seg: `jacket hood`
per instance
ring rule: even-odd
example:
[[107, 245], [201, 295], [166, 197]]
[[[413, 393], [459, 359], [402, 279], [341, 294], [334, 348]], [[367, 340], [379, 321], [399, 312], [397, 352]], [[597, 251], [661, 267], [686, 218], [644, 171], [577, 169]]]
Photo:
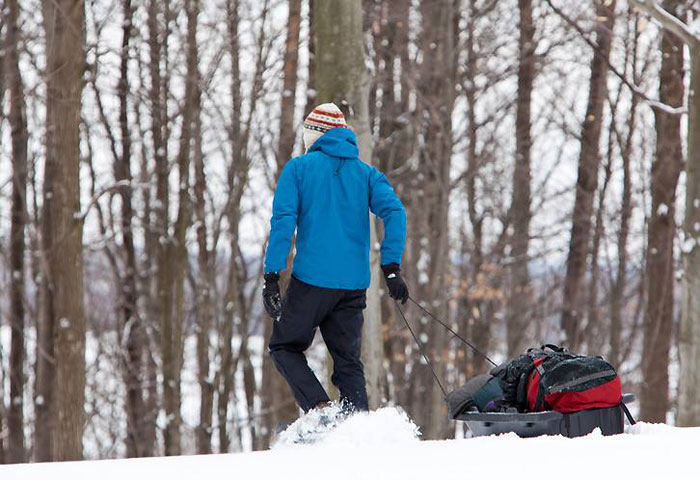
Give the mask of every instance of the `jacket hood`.
[[346, 159], [353, 159], [358, 158], [359, 153], [355, 133], [349, 128], [338, 127], [329, 130], [325, 133], [309, 148], [309, 152], [320, 151], [330, 156]]

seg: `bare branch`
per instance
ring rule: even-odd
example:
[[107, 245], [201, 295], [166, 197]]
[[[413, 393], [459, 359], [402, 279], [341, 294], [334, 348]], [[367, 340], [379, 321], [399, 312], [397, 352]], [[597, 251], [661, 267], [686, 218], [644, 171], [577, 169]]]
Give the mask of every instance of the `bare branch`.
[[700, 47], [700, 36], [692, 32], [686, 23], [682, 21], [661, 7], [653, 0], [630, 0], [630, 3], [636, 8], [649, 15], [654, 19], [665, 29], [677, 36], [688, 45], [692, 51]]
[[[627, 86], [633, 94], [638, 96], [644, 100], [650, 107], [660, 110], [672, 115], [681, 115], [687, 113], [686, 107], [673, 107], [655, 99], [649, 97], [643, 89], [628, 79], [623, 72], [620, 72], [614, 64], [608, 59], [606, 60], [609, 70], [617, 76], [623, 84]], [[553, 4], [551, 0], [546, 0], [546, 2], [554, 12], [579, 33], [585, 42], [593, 49], [597, 49], [598, 45], [587, 36], [585, 31], [572, 19], [568, 16], [560, 9]], [[635, 5], [639, 5], [639, 2], [632, 0]]]

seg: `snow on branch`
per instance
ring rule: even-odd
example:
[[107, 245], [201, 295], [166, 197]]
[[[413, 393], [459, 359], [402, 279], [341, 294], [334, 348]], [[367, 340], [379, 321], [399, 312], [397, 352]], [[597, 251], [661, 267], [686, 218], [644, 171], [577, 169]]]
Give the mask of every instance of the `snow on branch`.
[[654, 19], [665, 29], [679, 37], [683, 41], [693, 50], [700, 47], [700, 37], [691, 31], [688, 25], [661, 7], [653, 0], [630, 0], [631, 4], [641, 11], [646, 13]]
[[[629, 88], [632, 93], [642, 99], [648, 105], [652, 108], [662, 111], [671, 115], [681, 115], [687, 113], [687, 107], [674, 107], [651, 97], [639, 86], [627, 78], [623, 72], [619, 71], [609, 58], [605, 58], [609, 70], [625, 85]], [[593, 49], [598, 49], [597, 43], [590, 39], [586, 33], [576, 21], [568, 16], [564, 11], [553, 4], [551, 0], [545, 0], [551, 9], [580, 35], [583, 40]], [[631, 0], [636, 4], [636, 0]]]

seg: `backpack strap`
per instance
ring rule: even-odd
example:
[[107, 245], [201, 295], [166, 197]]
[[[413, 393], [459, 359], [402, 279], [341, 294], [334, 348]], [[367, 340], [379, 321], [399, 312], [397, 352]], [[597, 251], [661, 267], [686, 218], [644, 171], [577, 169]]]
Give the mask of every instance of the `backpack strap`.
[[557, 345], [553, 344], [545, 344], [540, 347], [540, 350], [544, 351], [547, 349], [549, 349], [555, 352], [559, 353], [568, 352], [568, 349], [564, 347], [561, 347]]
[[628, 408], [624, 402], [620, 402], [620, 406], [631, 425], [635, 425], [636, 423], [635, 419], [634, 418], [630, 412]]

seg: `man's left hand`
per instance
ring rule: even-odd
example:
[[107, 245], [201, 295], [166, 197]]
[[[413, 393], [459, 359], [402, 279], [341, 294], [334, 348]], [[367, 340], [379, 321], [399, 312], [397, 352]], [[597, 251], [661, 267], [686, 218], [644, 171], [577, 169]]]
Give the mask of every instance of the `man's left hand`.
[[409, 296], [408, 288], [400, 274], [400, 266], [394, 262], [389, 264], [383, 265], [381, 267], [384, 274], [389, 292], [389, 296], [395, 300], [405, 304]]
[[262, 293], [264, 307], [267, 312], [272, 318], [276, 319], [281, 316], [282, 309], [282, 305], [279, 284], [279, 279], [280, 277], [278, 273], [265, 273], [264, 278], [265, 282]]

